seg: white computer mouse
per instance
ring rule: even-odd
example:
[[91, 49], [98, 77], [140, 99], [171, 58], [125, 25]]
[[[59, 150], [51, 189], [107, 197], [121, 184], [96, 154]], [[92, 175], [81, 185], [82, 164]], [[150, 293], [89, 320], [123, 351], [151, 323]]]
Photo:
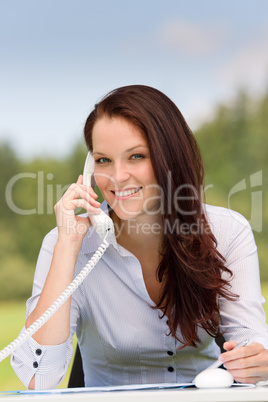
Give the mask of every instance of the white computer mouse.
[[227, 370], [219, 368], [213, 368], [211, 369], [207, 369], [201, 372], [195, 377], [194, 382], [195, 386], [198, 388], [225, 388], [230, 387], [233, 383], [233, 377]]

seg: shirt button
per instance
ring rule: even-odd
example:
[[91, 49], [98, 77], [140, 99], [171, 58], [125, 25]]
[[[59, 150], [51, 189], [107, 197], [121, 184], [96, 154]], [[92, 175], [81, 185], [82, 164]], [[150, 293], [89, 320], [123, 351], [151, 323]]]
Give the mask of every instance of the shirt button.
[[35, 354], [36, 352], [36, 355], [40, 356], [42, 354], [42, 350], [40, 349], [36, 349]]
[[171, 351], [167, 351], [167, 353], [169, 356], [173, 356], [174, 353]]
[[38, 368], [38, 362], [36, 360], [33, 364], [34, 369], [35, 368]]
[[172, 367], [168, 367], [168, 371], [171, 372], [175, 371], [174, 370], [174, 368]]

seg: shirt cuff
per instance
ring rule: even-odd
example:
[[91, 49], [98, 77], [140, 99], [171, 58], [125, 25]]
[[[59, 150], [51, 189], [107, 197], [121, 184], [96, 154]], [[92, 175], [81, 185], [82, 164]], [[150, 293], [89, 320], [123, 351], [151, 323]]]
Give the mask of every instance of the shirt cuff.
[[71, 344], [67, 341], [59, 345], [46, 345], [46, 346], [38, 344], [33, 338], [30, 338], [20, 346], [11, 356], [11, 364], [18, 377], [27, 388], [34, 375], [35, 377], [35, 389], [45, 389], [57, 387], [61, 382], [66, 374], [70, 362], [69, 362], [67, 357], [68, 353], [67, 352], [70, 346], [72, 349], [72, 341]]

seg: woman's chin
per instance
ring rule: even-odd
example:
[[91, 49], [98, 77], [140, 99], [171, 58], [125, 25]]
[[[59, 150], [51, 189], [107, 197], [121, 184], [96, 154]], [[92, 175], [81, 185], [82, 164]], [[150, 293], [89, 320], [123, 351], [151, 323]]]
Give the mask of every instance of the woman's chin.
[[131, 210], [129, 211], [123, 210], [120, 208], [114, 207], [116, 208], [112, 208], [112, 210], [110, 214], [112, 218], [112, 219], [116, 220], [118, 219], [122, 221], [127, 221], [136, 220], [142, 213], [142, 211], [138, 210], [139, 211]]

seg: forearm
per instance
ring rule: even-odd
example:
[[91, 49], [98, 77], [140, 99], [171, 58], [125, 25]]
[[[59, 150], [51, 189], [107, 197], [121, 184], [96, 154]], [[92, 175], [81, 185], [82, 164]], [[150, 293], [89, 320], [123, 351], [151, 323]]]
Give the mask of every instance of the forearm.
[[[30, 306], [31, 313], [26, 320], [26, 328], [33, 324], [55, 301], [72, 281], [79, 252], [83, 239], [90, 226], [89, 218], [75, 215], [75, 209], [81, 207], [93, 213], [99, 213], [99, 204], [96, 200], [97, 196], [91, 188], [82, 184], [82, 175], [76, 183], [72, 184], [55, 206], [55, 210], [57, 222], [57, 232], [55, 241], [55, 233], [43, 242], [37, 265], [32, 300], [35, 306]], [[74, 310], [71, 316], [71, 298], [69, 298], [44, 326], [26, 342], [24, 351], [21, 347], [12, 357], [13, 365], [18, 375], [29, 388], [44, 388], [57, 386], [65, 374], [72, 355], [72, 344], [69, 331], [73, 332], [78, 313]]]
[[[37, 305], [26, 321], [26, 329], [43, 314], [60, 295], [70, 283], [73, 279], [74, 270], [79, 250], [75, 245], [57, 242], [54, 252], [49, 272]], [[69, 336], [70, 330], [70, 313], [71, 297], [64, 304], [54, 315], [33, 337], [39, 344], [46, 345], [57, 345], [65, 342]]]
[[[66, 374], [69, 362], [71, 361], [73, 350], [71, 337], [64, 343], [60, 345], [52, 345], [48, 346], [40, 345], [32, 338], [23, 343], [11, 356], [11, 365], [21, 381], [27, 388], [34, 389], [41, 389], [54, 388], [59, 385]], [[23, 333], [25, 329], [23, 327], [22, 332]]]

